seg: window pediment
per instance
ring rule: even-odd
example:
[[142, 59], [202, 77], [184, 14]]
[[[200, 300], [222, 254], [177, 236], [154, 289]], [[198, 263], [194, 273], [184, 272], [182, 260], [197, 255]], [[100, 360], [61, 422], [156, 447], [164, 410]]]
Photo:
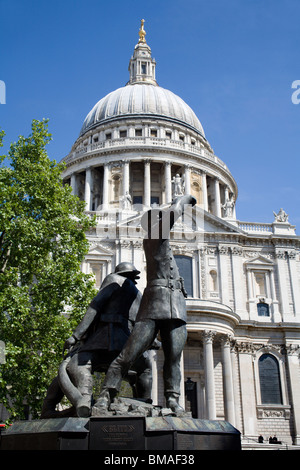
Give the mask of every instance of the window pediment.
[[88, 257], [93, 255], [106, 256], [112, 256], [113, 254], [113, 252], [109, 249], [100, 244], [92, 244], [90, 247], [90, 249], [88, 255], [87, 255]]
[[272, 261], [265, 257], [260, 255], [260, 256], [254, 258], [245, 262], [244, 265], [249, 269], [272, 269], [274, 265], [274, 264]]

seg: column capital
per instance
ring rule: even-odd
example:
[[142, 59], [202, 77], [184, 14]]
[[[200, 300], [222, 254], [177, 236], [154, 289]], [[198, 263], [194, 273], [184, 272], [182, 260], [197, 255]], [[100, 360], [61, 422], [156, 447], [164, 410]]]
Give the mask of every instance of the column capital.
[[300, 357], [300, 345], [298, 344], [287, 344], [285, 347], [287, 355], [294, 355]]
[[216, 332], [212, 330], [203, 330], [202, 335], [205, 342], [206, 343], [212, 343], [215, 336], [216, 336]]
[[220, 336], [220, 343], [222, 347], [231, 347], [232, 339], [233, 341], [233, 336], [229, 334], [225, 334]]

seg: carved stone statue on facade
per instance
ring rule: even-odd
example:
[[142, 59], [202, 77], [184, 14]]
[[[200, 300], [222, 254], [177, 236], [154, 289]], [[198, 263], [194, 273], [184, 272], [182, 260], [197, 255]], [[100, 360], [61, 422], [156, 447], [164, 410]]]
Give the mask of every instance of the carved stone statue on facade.
[[222, 206], [223, 211], [224, 215], [224, 217], [231, 218], [233, 217], [233, 212], [235, 203], [234, 200], [233, 196], [229, 198], [228, 198]]
[[95, 408], [109, 409], [113, 400], [120, 388], [121, 382], [133, 363], [151, 346], [159, 331], [165, 359], [163, 368], [164, 390], [167, 408], [178, 414], [184, 411], [179, 404], [181, 375], [180, 368], [181, 353], [185, 344], [187, 335], [186, 326], [186, 310], [185, 299], [186, 293], [169, 242], [170, 231], [177, 219], [183, 214], [185, 205], [193, 205], [197, 202], [192, 196], [183, 196], [174, 200], [170, 208], [166, 210], [156, 209], [150, 210], [143, 215], [141, 223], [147, 234], [143, 243], [147, 266], [147, 285], [144, 292], [133, 330], [125, 346], [119, 355], [111, 364], [106, 375], [98, 400], [95, 404]]
[[120, 200], [122, 210], [130, 210], [132, 205], [132, 199], [128, 191], [127, 191], [125, 195], [122, 196]]
[[275, 217], [275, 222], [288, 222], [288, 214], [281, 208], [277, 215], [273, 210], [273, 213]]
[[[141, 294], [136, 287], [139, 272], [131, 263], [123, 262], [117, 266], [114, 273], [110, 274], [105, 278], [97, 295], [92, 301], [79, 325], [75, 329], [71, 337], [66, 340], [65, 347], [69, 352], [60, 366], [58, 375], [50, 385], [43, 406], [41, 418], [58, 417], [72, 413], [80, 417], [86, 417], [90, 415], [93, 383], [92, 376], [93, 372], [106, 372], [112, 360], [116, 358], [125, 344], [132, 330], [141, 299]], [[149, 355], [146, 350], [132, 366], [126, 377], [133, 389], [133, 396], [151, 401], [152, 371]], [[69, 399], [74, 408], [61, 412], [55, 412], [56, 406], [62, 399], [64, 395]]]
[[184, 195], [184, 189], [185, 185], [183, 180], [179, 174], [176, 174], [175, 177], [173, 177], [172, 181], [173, 189], [172, 193], [174, 198]]

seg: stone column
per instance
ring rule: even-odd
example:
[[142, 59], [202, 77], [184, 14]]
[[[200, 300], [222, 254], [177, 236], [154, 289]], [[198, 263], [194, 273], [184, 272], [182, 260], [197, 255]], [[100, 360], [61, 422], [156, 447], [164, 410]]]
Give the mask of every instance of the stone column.
[[184, 371], [184, 352], [182, 352], [181, 357], [180, 366], [181, 376], [180, 391], [179, 404], [184, 410], [185, 408], [185, 390]]
[[86, 169], [85, 184], [85, 195], [86, 211], [90, 211], [91, 209], [91, 204], [92, 184], [92, 170], [90, 167]]
[[75, 173], [74, 172], [71, 176], [71, 180], [72, 194], [77, 196], [77, 190], [78, 192], [77, 183], [77, 174]]
[[109, 171], [109, 167], [107, 163], [105, 163], [103, 169], [104, 167], [103, 176], [103, 192], [102, 205], [102, 209], [105, 210], [108, 208], [108, 195]]
[[221, 217], [221, 210], [220, 191], [220, 184], [218, 179], [216, 177], [214, 181], [215, 197], [215, 214], [217, 217]]
[[231, 336], [227, 335], [221, 338], [222, 361], [223, 369], [223, 373], [224, 395], [224, 400], [225, 420], [234, 426], [235, 426], [235, 411], [234, 400], [233, 379], [231, 358], [230, 345], [230, 337]]
[[148, 159], [144, 161], [144, 204], [147, 208], [151, 206], [151, 171], [150, 160]]
[[213, 345], [213, 338], [215, 333], [206, 329], [203, 333], [204, 360], [205, 382], [205, 388], [206, 410], [206, 415], [207, 419], [215, 420], [216, 418], [215, 390], [214, 373]]
[[188, 195], [191, 193], [190, 175], [190, 167], [191, 166], [187, 165], [185, 167], [185, 194]]
[[172, 190], [171, 171], [171, 162], [167, 161], [166, 163], [165, 161], [165, 203], [167, 204], [171, 202], [172, 202]]
[[127, 161], [126, 160], [123, 164], [123, 176], [122, 195], [125, 196], [127, 192], [128, 194], [129, 192], [129, 162]]
[[202, 186], [203, 204], [203, 209], [206, 211], [208, 211], [208, 201], [207, 188], [207, 184], [206, 173], [203, 172], [202, 175]]

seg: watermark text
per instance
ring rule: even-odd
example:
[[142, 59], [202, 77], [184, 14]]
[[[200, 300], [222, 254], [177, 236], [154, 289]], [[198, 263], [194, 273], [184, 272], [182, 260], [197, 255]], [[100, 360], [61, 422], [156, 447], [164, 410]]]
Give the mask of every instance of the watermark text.
[[294, 80], [292, 83], [291, 88], [296, 90], [292, 93], [291, 99], [293, 104], [299, 104], [300, 102], [300, 80]]

